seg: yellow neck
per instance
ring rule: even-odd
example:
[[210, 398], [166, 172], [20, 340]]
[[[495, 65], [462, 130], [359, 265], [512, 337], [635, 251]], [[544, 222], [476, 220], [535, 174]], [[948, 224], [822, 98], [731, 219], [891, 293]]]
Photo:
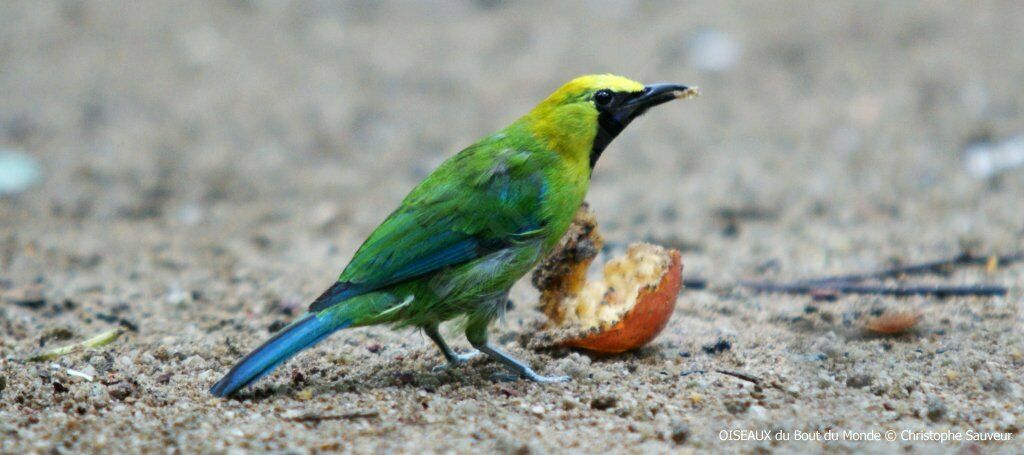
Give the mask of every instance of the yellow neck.
[[589, 172], [589, 161], [594, 139], [597, 131], [597, 112], [582, 105], [561, 105], [545, 102], [539, 105], [527, 115], [524, 119], [534, 136], [543, 146], [557, 153], [572, 167], [581, 166]]

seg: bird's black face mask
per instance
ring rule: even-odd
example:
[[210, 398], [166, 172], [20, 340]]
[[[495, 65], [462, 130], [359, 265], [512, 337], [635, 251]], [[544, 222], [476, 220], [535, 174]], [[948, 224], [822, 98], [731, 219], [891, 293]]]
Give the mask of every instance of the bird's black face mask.
[[590, 166], [593, 168], [603, 151], [620, 132], [634, 119], [642, 115], [650, 108], [675, 99], [689, 97], [697, 94], [694, 89], [679, 84], [654, 84], [645, 86], [641, 92], [615, 92], [606, 89], [597, 91], [593, 96], [592, 100], [599, 113], [598, 120], [598, 130], [595, 138], [590, 156]]

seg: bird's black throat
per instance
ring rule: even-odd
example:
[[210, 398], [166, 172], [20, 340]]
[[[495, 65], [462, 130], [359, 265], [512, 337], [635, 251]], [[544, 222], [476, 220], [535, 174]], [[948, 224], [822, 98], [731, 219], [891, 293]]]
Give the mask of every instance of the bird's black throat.
[[[590, 155], [590, 167], [593, 168], [605, 149], [632, 121], [646, 113], [650, 108], [678, 98], [688, 93], [691, 89], [681, 85], [673, 84], [654, 84], [646, 86], [640, 91], [614, 93], [607, 89], [598, 91], [594, 96], [594, 104], [598, 111], [598, 124]], [[596, 95], [602, 95], [600, 99]]]
[[601, 155], [608, 145], [622, 132], [626, 125], [617, 120], [612, 112], [604, 111], [600, 111], [598, 118], [598, 130], [594, 140], [590, 156], [590, 167], [593, 169]]

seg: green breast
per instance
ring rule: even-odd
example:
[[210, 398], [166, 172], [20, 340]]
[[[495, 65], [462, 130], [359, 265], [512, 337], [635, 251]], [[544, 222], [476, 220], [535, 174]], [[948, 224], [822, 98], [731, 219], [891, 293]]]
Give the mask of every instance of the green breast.
[[570, 226], [577, 210], [583, 202], [589, 186], [589, 172], [581, 173], [576, 171], [571, 164], [558, 159], [556, 164], [550, 166], [547, 178], [547, 188], [542, 199], [542, 211], [548, 220], [548, 237], [544, 245], [545, 255], [554, 248]]

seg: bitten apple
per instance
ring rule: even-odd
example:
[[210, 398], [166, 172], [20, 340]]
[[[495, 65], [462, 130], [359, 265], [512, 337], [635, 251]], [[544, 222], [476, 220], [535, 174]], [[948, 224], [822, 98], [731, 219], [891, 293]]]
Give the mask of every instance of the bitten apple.
[[650, 342], [663, 330], [670, 320], [682, 283], [681, 275], [682, 267], [680, 253], [647, 243], [636, 243], [629, 246], [626, 255], [612, 259], [605, 264], [601, 280], [586, 280], [587, 270], [603, 245], [594, 215], [585, 204], [577, 214], [573, 225], [558, 247], [534, 274], [533, 283], [541, 292], [540, 307], [549, 319], [547, 326], [554, 344], [608, 353], [618, 353], [638, 348]]

